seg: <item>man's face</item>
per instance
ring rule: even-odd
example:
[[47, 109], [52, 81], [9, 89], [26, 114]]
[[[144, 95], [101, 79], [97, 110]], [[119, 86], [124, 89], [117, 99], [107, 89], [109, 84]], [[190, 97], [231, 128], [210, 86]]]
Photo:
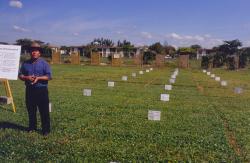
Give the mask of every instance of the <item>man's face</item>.
[[31, 56], [32, 59], [38, 59], [40, 56], [40, 51], [37, 49], [32, 49]]

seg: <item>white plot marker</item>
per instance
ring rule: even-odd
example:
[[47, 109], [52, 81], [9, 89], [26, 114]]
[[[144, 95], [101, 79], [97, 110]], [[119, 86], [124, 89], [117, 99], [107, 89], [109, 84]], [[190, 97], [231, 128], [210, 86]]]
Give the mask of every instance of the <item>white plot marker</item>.
[[49, 112], [52, 112], [52, 103], [50, 101], [49, 106]]
[[227, 81], [221, 81], [221, 86], [227, 86]]
[[165, 90], [172, 90], [172, 85], [165, 85]]
[[240, 87], [235, 87], [234, 89], [234, 93], [239, 94], [243, 93], [243, 89]]
[[122, 80], [125, 81], [129, 80], [128, 79], [128, 77], [126, 76], [122, 76]]
[[157, 111], [149, 110], [148, 113], [148, 120], [159, 121], [160, 121], [161, 115], [161, 111]]
[[140, 73], [142, 76], [143, 72], [144, 71], [139, 71], [139, 75]]
[[171, 78], [170, 80], [169, 78], [169, 83], [171, 84], [175, 83], [175, 79]]
[[136, 73], [132, 73], [132, 75], [131, 73], [132, 77], [136, 77]]
[[91, 96], [92, 90], [90, 89], [84, 89], [83, 91], [83, 95], [86, 96]]
[[204, 73], [208, 72], [204, 69], [203, 72]]
[[215, 77], [215, 81], [220, 81], [220, 77]]
[[147, 69], [146, 71], [147, 73], [151, 71]]
[[115, 82], [111, 81], [108, 82], [108, 87], [114, 87], [115, 86]]
[[162, 101], [169, 101], [169, 94], [161, 94], [160, 99]]
[[215, 78], [215, 74], [211, 74], [211, 78]]
[[211, 73], [212, 72], [207, 72], [207, 75], [210, 75]]

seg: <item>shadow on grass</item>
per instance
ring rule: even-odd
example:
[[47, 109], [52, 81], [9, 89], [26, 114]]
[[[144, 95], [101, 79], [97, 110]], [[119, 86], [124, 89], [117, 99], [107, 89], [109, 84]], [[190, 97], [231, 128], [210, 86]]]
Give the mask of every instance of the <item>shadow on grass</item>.
[[1, 121], [0, 124], [0, 129], [12, 129], [22, 131], [28, 131], [28, 128], [20, 125], [9, 122]]

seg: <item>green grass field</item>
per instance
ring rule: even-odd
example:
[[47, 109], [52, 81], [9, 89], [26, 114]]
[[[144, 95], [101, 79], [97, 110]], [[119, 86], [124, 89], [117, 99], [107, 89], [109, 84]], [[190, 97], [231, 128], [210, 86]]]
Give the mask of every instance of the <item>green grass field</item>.
[[[53, 79], [49, 84], [50, 98], [52, 105], [52, 111], [51, 116], [52, 132], [48, 137], [44, 137], [39, 133], [28, 133], [24, 130], [28, 125], [28, 118], [24, 98], [24, 84], [20, 81], [11, 81], [11, 85], [17, 107], [17, 113], [12, 112], [10, 106], [0, 107], [0, 162], [46, 162], [51, 161], [74, 162], [78, 161], [95, 162], [106, 162], [115, 161], [119, 162], [138, 161], [155, 162], [168, 160], [172, 161], [209, 162], [250, 162], [250, 69], [234, 72], [221, 69], [216, 69], [212, 71], [228, 82], [228, 87], [221, 87], [219, 83], [202, 73], [201, 69], [195, 68], [186, 70], [181, 69], [172, 90], [168, 92], [170, 96], [170, 102], [160, 102], [160, 93], [166, 93], [163, 84], [167, 84], [171, 74], [174, 70], [174, 66], [163, 68], [132, 78], [131, 73], [138, 72], [140, 68], [130, 67], [122, 67], [118, 68], [110, 67], [59, 65], [52, 65]], [[161, 110], [161, 121], [151, 121], [147, 119], [148, 110]], [[87, 97], [82, 95], [83, 88], [92, 88], [92, 97]], [[244, 88], [243, 94], [234, 94], [233, 89], [237, 86]], [[106, 84], [110, 80], [115, 81], [115, 88], [108, 88]], [[128, 81], [121, 81], [122, 75], [128, 75]], [[0, 92], [4, 92], [2, 86]]]

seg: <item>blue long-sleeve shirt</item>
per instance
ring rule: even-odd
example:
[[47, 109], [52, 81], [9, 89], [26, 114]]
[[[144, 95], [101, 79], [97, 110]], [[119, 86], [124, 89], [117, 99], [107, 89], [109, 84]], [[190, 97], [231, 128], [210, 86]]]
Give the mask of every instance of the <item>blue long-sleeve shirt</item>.
[[[44, 59], [40, 58], [38, 58], [34, 63], [32, 60], [28, 60], [23, 63], [20, 69], [19, 74], [19, 75], [30, 76], [34, 75], [35, 76], [48, 76], [49, 80], [50, 79], [52, 78], [51, 74], [51, 70], [49, 65]], [[32, 85], [31, 83], [33, 82], [29, 81], [25, 81], [25, 85], [28, 87], [47, 87], [48, 83], [48, 81], [40, 80], [38, 80], [38, 82]]]

